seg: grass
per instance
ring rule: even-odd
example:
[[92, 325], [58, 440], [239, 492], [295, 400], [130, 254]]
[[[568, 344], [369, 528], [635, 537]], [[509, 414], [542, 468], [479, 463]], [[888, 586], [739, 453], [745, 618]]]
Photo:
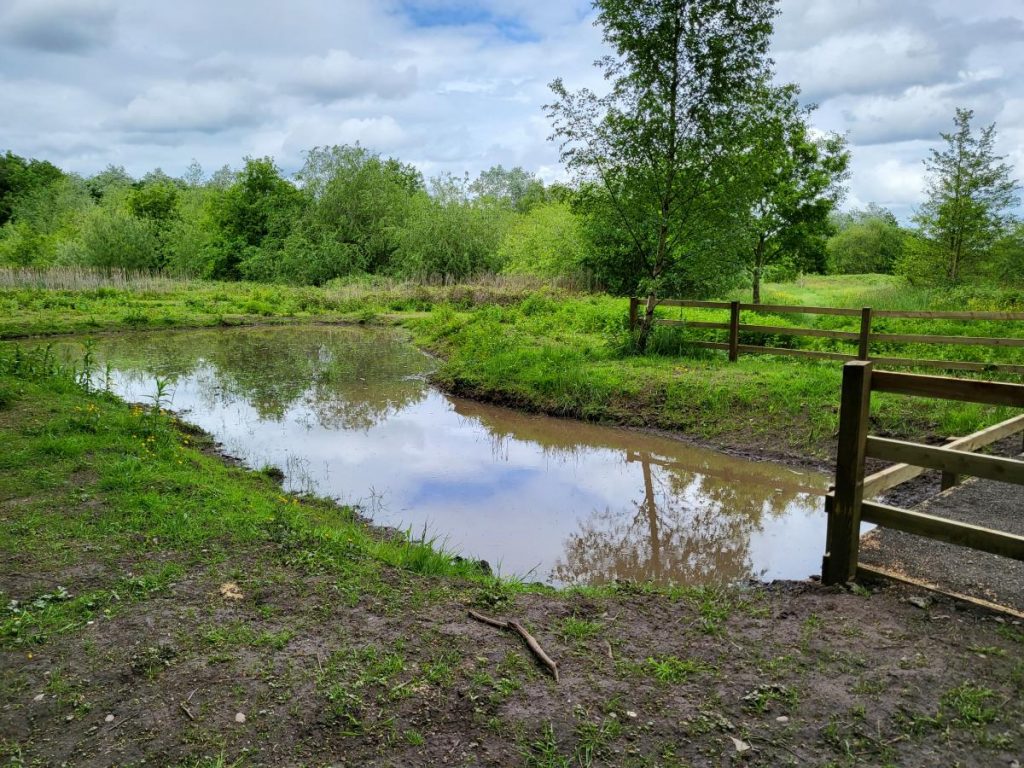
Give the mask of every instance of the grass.
[[[323, 499], [285, 495], [270, 477], [229, 467], [208, 451], [210, 443], [181, 428], [174, 416], [155, 408], [131, 407], [105, 392], [83, 388], [80, 371], [58, 365], [44, 348], [31, 353], [0, 349], [0, 383], [14, 396], [0, 415], [5, 450], [0, 455], [0, 499], [18, 499], [31, 488], [30, 500], [0, 526], [0, 550], [32, 557], [36, 567], [62, 566], [75, 559], [82, 547], [95, 548], [109, 558], [139, 560], [135, 574], [114, 580], [110, 586], [74, 594], [59, 584], [22, 603], [12, 602], [0, 610], [0, 646], [30, 646], [163, 592], [182, 575], [182, 565], [149, 560], [148, 553], [167, 547], [187, 551], [207, 550], [211, 559], [230, 548], [230, 543], [274, 542], [291, 566], [345, 575], [352, 590], [365, 589], [383, 564], [430, 576], [456, 576], [487, 583], [470, 562], [457, 560], [432, 542], [401, 535], [383, 538], [361, 523], [350, 510]], [[244, 626], [220, 626], [206, 634], [207, 643], [283, 646], [289, 634], [255, 635]], [[68, 476], [79, 478], [71, 491], [61, 478]]]
[[[747, 356], [730, 365], [722, 354], [693, 347], [688, 340], [718, 338], [719, 331], [657, 327], [646, 355], [635, 355], [626, 323], [627, 301], [605, 296], [572, 294], [528, 279], [496, 277], [465, 285], [420, 285], [375, 278], [318, 288], [242, 283], [193, 282], [129, 275], [100, 276], [73, 271], [40, 273], [0, 269], [0, 339], [36, 334], [312, 321], [401, 322], [411, 327], [417, 342], [443, 358], [435, 377], [441, 385], [459, 393], [527, 409], [590, 420], [669, 429], [721, 446], [824, 459], [833, 455], [840, 376], [839, 363]], [[805, 277], [795, 283], [764, 286], [764, 302], [894, 309], [1021, 309], [1024, 297], [1019, 291], [974, 288], [945, 293], [916, 288], [888, 275]], [[912, 439], [938, 439], [967, 433], [1011, 415], [1007, 409], [879, 394], [872, 400], [875, 431]], [[935, 321], [879, 319], [876, 332], [1024, 337], [1024, 323]], [[1024, 363], [1024, 349], [964, 346], [875, 346], [875, 354]], [[855, 330], [856, 317], [763, 314], [745, 319], [772, 325], [808, 324], [819, 328]], [[851, 351], [845, 341], [782, 336], [749, 341], [814, 349]], [[723, 320], [721, 311], [659, 308], [659, 316], [695, 320]], [[430, 559], [425, 550], [410, 547], [402, 558], [412, 566], [418, 556]], [[8, 386], [0, 384], [0, 413], [13, 397]]]
[[[444, 358], [436, 377], [445, 386], [459, 393], [553, 414], [587, 419], [665, 428], [730, 447], [762, 448], [782, 453], [826, 457], [833, 452], [841, 369], [838, 363], [746, 356], [730, 365], [721, 354], [688, 346], [686, 338], [710, 338], [711, 331], [656, 327], [647, 355], [634, 354], [626, 324], [626, 301], [603, 296], [553, 297], [534, 295], [517, 304], [483, 307], [468, 313], [443, 308], [409, 322], [420, 342]], [[934, 439], [966, 433], [1011, 415], [1008, 409], [886, 395], [872, 398], [875, 430], [914, 439]], [[765, 301], [806, 301], [840, 304], [839, 294], [848, 302], [892, 306], [901, 295], [905, 306], [1008, 308], [1024, 306], [1013, 294], [981, 294], [976, 302], [915, 291], [889, 277], [870, 276], [857, 293], [851, 278], [818, 278], [804, 281], [799, 297], [784, 292], [792, 286], [768, 286]], [[981, 323], [980, 328], [953, 321], [880, 320], [878, 331], [1024, 336], [1024, 324]], [[993, 349], [952, 345], [941, 351], [953, 360], [996, 354], [1000, 361], [1021, 363], [1024, 357], [1018, 348]], [[662, 316], [714, 320], [714, 310], [681, 311], [664, 307]], [[760, 316], [757, 322], [791, 325], [809, 316]], [[902, 350], [899, 355], [935, 357], [937, 350], [919, 345]], [[822, 316], [816, 327], [842, 327], [856, 319]], [[841, 342], [808, 338], [798, 343], [819, 350]], [[767, 342], [793, 345], [795, 336]]]

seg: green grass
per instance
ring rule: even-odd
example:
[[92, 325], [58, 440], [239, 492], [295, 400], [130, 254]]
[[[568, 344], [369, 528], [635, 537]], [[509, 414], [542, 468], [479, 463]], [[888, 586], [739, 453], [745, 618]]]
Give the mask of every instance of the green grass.
[[[436, 378], [455, 392], [558, 415], [670, 429], [725, 445], [764, 448], [794, 454], [827, 457], [833, 450], [841, 372], [839, 362], [746, 356], [731, 364], [721, 354], [687, 346], [686, 338], [711, 338], [712, 331], [656, 327], [647, 355], [633, 353], [626, 321], [627, 301], [603, 296], [551, 297], [536, 294], [517, 304], [483, 307], [467, 313], [441, 307], [428, 316], [408, 321], [420, 343], [438, 352], [443, 359]], [[937, 438], [963, 434], [1012, 415], [1009, 410], [959, 403], [882, 395], [872, 398], [875, 430], [909, 438]], [[887, 276], [868, 276], [858, 294], [850, 277], [805, 279], [799, 297], [783, 293], [784, 286], [767, 286], [765, 301], [815, 301], [840, 305], [840, 294], [849, 303], [897, 304], [897, 292], [904, 297], [903, 306], [1005, 308], [1013, 296], [984, 294], [975, 302], [915, 291]], [[1024, 324], [981, 323], [981, 328], [945, 321], [880, 321], [879, 331], [1024, 336]], [[941, 349], [948, 359], [970, 359], [994, 354], [1003, 362], [1024, 363], [1021, 350], [961, 346]], [[792, 325], [811, 316], [760, 316], [758, 323]], [[934, 357], [940, 352], [918, 344], [897, 354]], [[821, 317], [817, 327], [842, 327], [856, 318]], [[723, 320], [711, 310], [686, 310], [685, 318]], [[840, 344], [831, 340], [810, 339], [799, 342], [810, 349]], [[662, 308], [661, 316], [680, 317], [678, 309]], [[793, 336], [767, 342], [795, 344]]]
[[[0, 598], [0, 646], [12, 647], [36, 646], [56, 634], [77, 630], [93, 619], [129, 609], [132, 603], [166, 593], [168, 586], [182, 575], [183, 565], [153, 560], [150, 554], [167, 550], [198, 553], [211, 562], [237, 544], [275, 543], [288, 565], [337, 574], [354, 597], [380, 581], [380, 568], [389, 565], [427, 576], [462, 577], [488, 584], [469, 561], [457, 561], [433, 542], [405, 536], [381, 537], [356, 518], [351, 510], [327, 500], [283, 494], [271, 478], [229, 466], [204, 450], [209, 442], [181, 429], [172, 414], [129, 405], [105, 393], [84, 389], [74, 371], [57, 365], [45, 349], [30, 354], [0, 348], [0, 384], [15, 394], [14, 405], [0, 412], [0, 500], [10, 500], [0, 532], [0, 553], [6, 557], [28, 558], [38, 570], [58, 569], [72, 565], [83, 555], [111, 562], [139, 562], [132, 575], [114, 578], [108, 586], [73, 595], [61, 586], [42, 590], [31, 599], [13, 603]], [[281, 647], [291, 639], [288, 631], [256, 634], [242, 624], [211, 628], [204, 640], [211, 644]]]
[[[833, 453], [841, 368], [838, 362], [747, 356], [730, 365], [721, 353], [693, 347], [688, 341], [722, 339], [720, 330], [656, 328], [647, 355], [634, 354], [626, 320], [627, 301], [606, 296], [573, 294], [497, 277], [467, 286], [427, 286], [376, 280], [317, 288], [242, 283], [180, 282], [165, 279], [103, 280], [72, 275], [66, 279], [0, 279], [0, 338], [79, 331], [312, 321], [403, 322], [411, 328], [418, 343], [443, 357], [436, 378], [441, 385], [467, 395], [537, 411], [597, 421], [670, 429], [723, 446], [762, 449], [793, 455], [827, 458]], [[765, 285], [764, 302], [891, 309], [1022, 309], [1024, 297], [1019, 291], [974, 288], [943, 292], [917, 288], [889, 275], [809, 276], [794, 283]], [[872, 399], [875, 431], [913, 439], [958, 436], [1012, 415], [1008, 410], [969, 404], [881, 395]], [[1024, 337], [1024, 323], [876, 319], [876, 332]], [[874, 354], [1024, 364], [1024, 349], [893, 344], [873, 347]], [[743, 319], [769, 325], [806, 325], [824, 329], [856, 330], [857, 317], [750, 314]], [[776, 336], [747, 341], [819, 350], [852, 351], [848, 343], [831, 339]], [[404, 552], [390, 551], [403, 567], [432, 569], [431, 548], [418, 548], [411, 539]], [[662, 307], [659, 317], [723, 321], [722, 311]], [[18, 393], [0, 381], [0, 413], [12, 407]], [[81, 449], [74, 442], [59, 438], [50, 448], [59, 455]]]

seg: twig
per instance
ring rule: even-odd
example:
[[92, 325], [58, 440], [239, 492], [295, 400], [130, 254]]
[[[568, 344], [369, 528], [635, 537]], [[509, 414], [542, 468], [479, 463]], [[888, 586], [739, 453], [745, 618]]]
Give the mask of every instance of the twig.
[[140, 713], [136, 713], [122, 719], [118, 722], [111, 728], [111, 732], [116, 729], [120, 727], [127, 722], [138, 717]]
[[187, 715], [190, 720], [195, 721], [195, 718], [183, 701], [182, 703], [179, 704], [180, 709]]
[[604, 643], [607, 654], [610, 660], [614, 661], [614, 657], [612, 647], [609, 641], [605, 639]]
[[547, 654], [537, 641], [525, 628], [520, 622], [513, 620], [504, 621], [483, 615], [469, 608], [468, 613], [471, 618], [497, 628], [511, 630], [519, 634], [530, 650], [541, 663], [548, 668], [557, 683], [559, 679], [558, 665]]

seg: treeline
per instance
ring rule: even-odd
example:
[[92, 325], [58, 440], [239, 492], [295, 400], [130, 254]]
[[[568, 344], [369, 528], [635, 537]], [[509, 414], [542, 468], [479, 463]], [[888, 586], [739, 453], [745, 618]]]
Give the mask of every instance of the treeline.
[[[547, 185], [521, 168], [492, 167], [474, 179], [445, 175], [427, 181], [415, 167], [357, 146], [314, 147], [295, 178], [286, 178], [270, 158], [247, 158], [239, 171], [225, 167], [208, 176], [194, 163], [182, 178], [172, 178], [158, 169], [137, 180], [116, 166], [88, 178], [66, 173], [45, 160], [27, 160], [8, 151], [0, 160], [0, 265], [43, 267], [68, 265], [150, 271], [180, 276], [321, 285], [336, 278], [375, 274], [426, 280], [464, 280], [482, 273], [520, 273], [594, 281], [621, 293], [635, 288], [621, 258], [609, 257], [609, 251], [630, 248], [595, 210], [603, 191], [597, 186]], [[873, 204], [862, 210], [827, 212], [827, 223], [812, 237], [795, 230], [759, 268], [766, 280], [788, 280], [802, 273], [901, 273], [920, 283], [998, 282], [1012, 286], [1024, 282], [1024, 225], [1009, 217], [990, 224], [986, 237], [961, 246], [960, 264], [951, 272], [954, 249], [930, 228], [951, 223], [919, 212], [912, 227], [902, 226], [890, 211]], [[704, 292], [750, 284], [753, 265], [748, 242], [741, 249], [720, 240], [708, 268], [716, 273]]]
[[426, 181], [415, 167], [357, 146], [314, 147], [295, 178], [286, 178], [271, 158], [246, 158], [240, 171], [225, 167], [207, 177], [195, 162], [182, 178], [172, 178], [158, 169], [136, 180], [116, 166], [88, 178], [65, 173], [47, 161], [27, 160], [9, 152], [0, 161], [0, 264], [41, 267], [71, 265], [156, 271], [182, 276], [314, 284], [352, 275], [381, 274], [418, 279], [460, 280], [482, 273], [527, 271], [551, 276], [572, 275], [585, 271], [583, 238], [578, 217], [571, 210], [569, 189], [544, 183], [520, 168], [492, 167], [474, 179], [445, 175]]

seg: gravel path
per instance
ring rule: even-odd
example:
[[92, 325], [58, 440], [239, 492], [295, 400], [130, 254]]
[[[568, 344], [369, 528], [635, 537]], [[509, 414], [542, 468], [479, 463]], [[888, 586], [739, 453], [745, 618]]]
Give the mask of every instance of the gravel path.
[[[953, 591], [1005, 605], [1024, 612], [1024, 562], [1017, 561], [967, 548], [935, 541], [889, 529], [876, 528], [862, 537], [860, 561], [865, 564], [887, 569]], [[946, 491], [916, 506], [916, 511], [1017, 534], [1024, 535], [1024, 486], [970, 478], [960, 485]]]

